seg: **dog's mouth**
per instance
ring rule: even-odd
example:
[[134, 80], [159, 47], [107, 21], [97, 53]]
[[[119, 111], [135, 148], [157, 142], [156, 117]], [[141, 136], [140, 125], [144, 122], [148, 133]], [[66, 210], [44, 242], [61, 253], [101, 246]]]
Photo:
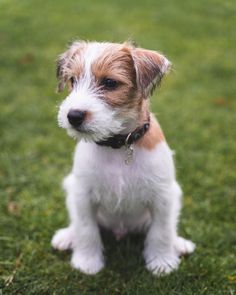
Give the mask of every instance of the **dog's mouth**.
[[84, 139], [85, 141], [94, 142], [95, 142], [102, 139], [104, 137], [98, 136], [100, 135], [96, 132], [90, 129], [86, 128], [82, 126], [70, 126], [72, 127], [67, 130], [68, 134], [76, 139]]
[[95, 133], [91, 130], [82, 126], [72, 126], [72, 129], [78, 132], [79, 133], [87, 135], [91, 135]]
[[76, 126], [78, 127], [73, 126], [73, 127], [67, 130], [68, 134], [76, 139], [82, 139], [88, 142], [94, 142], [96, 143], [105, 141], [113, 135], [111, 132], [107, 132], [106, 134], [99, 132], [97, 131], [99, 130], [93, 130], [86, 128], [82, 126]]
[[78, 132], [85, 133], [85, 131], [83, 127], [79, 126], [72, 126], [72, 129], [76, 130]]

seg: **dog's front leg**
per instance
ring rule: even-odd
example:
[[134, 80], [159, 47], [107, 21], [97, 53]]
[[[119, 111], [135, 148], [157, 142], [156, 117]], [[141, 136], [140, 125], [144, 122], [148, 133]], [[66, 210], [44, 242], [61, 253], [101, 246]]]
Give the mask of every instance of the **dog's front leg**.
[[179, 256], [175, 248], [175, 243], [177, 238], [177, 234], [176, 230], [178, 217], [180, 208], [180, 203], [181, 191], [177, 183], [174, 183], [168, 187], [164, 187], [158, 192], [158, 196], [154, 199], [150, 208], [151, 213], [152, 217], [152, 222], [148, 231], [145, 243], [144, 254], [147, 269], [151, 271], [153, 274], [161, 276], [170, 273], [172, 270], [177, 269], [180, 261]]
[[95, 208], [91, 201], [91, 197], [89, 194], [89, 189], [85, 186], [83, 181], [80, 182], [74, 175], [70, 174], [64, 181], [64, 187], [67, 193], [67, 198], [66, 202], [71, 222], [70, 223], [69, 227], [58, 231], [53, 238], [52, 243], [55, 248], [58, 248], [56, 244], [60, 239], [65, 241], [67, 239], [67, 243], [70, 243], [70, 247], [73, 251], [72, 256], [71, 263], [73, 267], [87, 274], [95, 274], [103, 268], [104, 264], [102, 243], [96, 219]]

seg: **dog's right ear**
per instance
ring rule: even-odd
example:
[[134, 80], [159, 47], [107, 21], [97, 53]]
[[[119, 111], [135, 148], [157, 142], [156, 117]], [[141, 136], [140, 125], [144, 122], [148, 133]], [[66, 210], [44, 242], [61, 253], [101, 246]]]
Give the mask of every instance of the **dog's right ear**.
[[84, 42], [76, 41], [69, 45], [69, 49], [58, 57], [56, 61], [56, 76], [58, 80], [58, 85], [57, 90], [58, 92], [62, 92], [64, 89], [69, 78], [70, 78], [71, 62], [73, 58], [73, 57], [81, 47]]
[[136, 71], [137, 79], [137, 83], [144, 95], [147, 97], [152, 94], [152, 93], [155, 88], [160, 82], [165, 74], [170, 70], [171, 64], [166, 57], [158, 52], [144, 49], [142, 48], [137, 48], [133, 47], [131, 51]]

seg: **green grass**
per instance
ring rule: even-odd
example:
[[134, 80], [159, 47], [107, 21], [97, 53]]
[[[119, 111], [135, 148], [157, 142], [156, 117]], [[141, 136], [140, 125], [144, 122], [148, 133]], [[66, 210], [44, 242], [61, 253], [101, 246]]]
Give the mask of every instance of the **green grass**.
[[[149, 0], [115, 1], [60, 0], [56, 1], [36, 0], [0, 0], [0, 7], [0, 206], [0, 294], [128, 294], [235, 294], [236, 286], [236, 169], [236, 99], [235, 26], [236, 5], [234, 0], [180, 1]], [[179, 180], [185, 192], [184, 205], [180, 222], [180, 233], [196, 242], [197, 250], [192, 256], [183, 259], [179, 270], [165, 278], [156, 278], [146, 271], [141, 257], [143, 237], [131, 236], [117, 244], [109, 233], [104, 235], [107, 261], [107, 268], [94, 277], [88, 277], [72, 269], [69, 264], [70, 254], [53, 251], [50, 245], [50, 240], [55, 230], [67, 224], [63, 193], [60, 188], [61, 179], [70, 171], [74, 143], [56, 124], [57, 105], [63, 97], [55, 94], [56, 85], [54, 60], [65, 48], [66, 43], [77, 38], [116, 41], [134, 38], [142, 47], [163, 51], [174, 64], [174, 70], [166, 79], [152, 99], [152, 106], [164, 130], [170, 146], [176, 151], [176, 163]]]

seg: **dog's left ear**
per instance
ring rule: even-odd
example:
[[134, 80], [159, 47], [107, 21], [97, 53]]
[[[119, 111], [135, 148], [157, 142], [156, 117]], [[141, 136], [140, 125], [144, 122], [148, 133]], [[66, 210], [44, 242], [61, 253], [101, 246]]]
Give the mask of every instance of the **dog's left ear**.
[[147, 97], [151, 95], [157, 85], [159, 85], [161, 80], [166, 73], [170, 70], [171, 64], [165, 56], [155, 51], [147, 50], [140, 48], [132, 48], [131, 52], [133, 59], [137, 77], [137, 84], [140, 88], [143, 94]]
[[57, 92], [62, 92], [64, 89], [66, 84], [67, 78], [66, 73], [65, 75], [65, 70], [64, 70], [66, 66], [67, 62], [66, 62], [68, 58], [67, 57], [67, 52], [66, 52], [62, 54], [61, 54], [58, 58], [56, 62], [56, 76], [58, 80]]

